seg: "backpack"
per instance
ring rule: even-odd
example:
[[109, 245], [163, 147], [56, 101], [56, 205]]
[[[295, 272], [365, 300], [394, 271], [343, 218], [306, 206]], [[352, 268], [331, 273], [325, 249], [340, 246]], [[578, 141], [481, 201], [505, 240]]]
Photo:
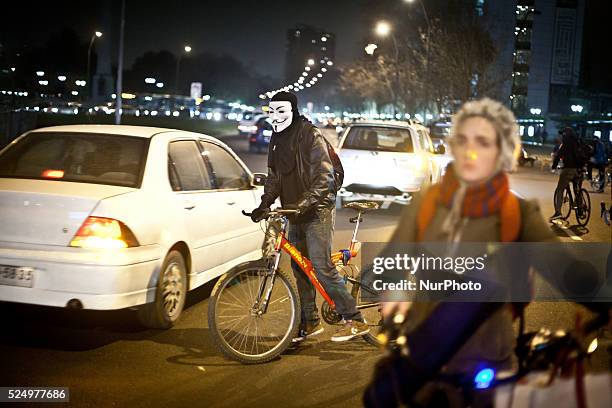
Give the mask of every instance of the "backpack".
[[322, 136], [325, 141], [327, 148], [333, 167], [334, 173], [335, 191], [337, 192], [342, 187], [344, 179], [344, 170], [340, 158], [335, 150], [329, 141], [323, 136]]
[[[321, 137], [324, 141], [326, 145], [329, 156], [333, 166], [333, 174], [335, 187], [334, 188], [336, 193], [339, 191], [343, 184], [344, 178], [344, 170], [340, 159], [337, 153], [332, 145], [314, 125], [308, 121], [306, 121], [312, 128], [316, 129], [315, 136], [317, 135]], [[307, 130], [312, 132], [312, 129]]]
[[592, 156], [592, 147], [588, 144], [579, 139], [577, 145], [576, 153], [576, 157], [577, 165], [581, 167], [590, 161], [590, 157]]

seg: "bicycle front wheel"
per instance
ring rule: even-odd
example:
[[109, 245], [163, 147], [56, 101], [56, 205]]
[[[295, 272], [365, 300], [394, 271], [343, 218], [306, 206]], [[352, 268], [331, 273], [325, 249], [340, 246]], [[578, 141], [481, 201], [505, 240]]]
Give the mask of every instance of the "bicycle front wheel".
[[572, 208], [572, 200], [570, 191], [569, 187], [565, 189], [563, 193], [563, 197], [560, 210], [562, 215], [562, 220], [566, 220], [570, 217]]
[[577, 222], [579, 226], [586, 226], [590, 218], [591, 212], [591, 206], [590, 197], [586, 189], [581, 188], [579, 192], [580, 198], [577, 204], [576, 209], [576, 216]]
[[[225, 356], [245, 364], [263, 363], [274, 359], [287, 349], [299, 329], [300, 307], [297, 292], [292, 282], [283, 271], [277, 271], [273, 283], [269, 274], [269, 269], [262, 265], [250, 265], [231, 272], [222, 277], [215, 286], [209, 301], [208, 320], [210, 331], [215, 344]], [[265, 311], [257, 304], [269, 289], [272, 284], [272, 289], [267, 309]], [[262, 287], [264, 295], [259, 299], [259, 294]]]

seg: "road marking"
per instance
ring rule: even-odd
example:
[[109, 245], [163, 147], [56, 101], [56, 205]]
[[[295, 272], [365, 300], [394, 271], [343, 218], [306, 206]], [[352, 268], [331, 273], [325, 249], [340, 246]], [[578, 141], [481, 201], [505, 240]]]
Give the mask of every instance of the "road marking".
[[572, 232], [570, 228], [561, 221], [555, 220], [554, 219], [553, 224], [557, 225], [560, 229], [564, 231], [568, 237], [575, 241], [583, 241], [583, 239], [577, 235]]

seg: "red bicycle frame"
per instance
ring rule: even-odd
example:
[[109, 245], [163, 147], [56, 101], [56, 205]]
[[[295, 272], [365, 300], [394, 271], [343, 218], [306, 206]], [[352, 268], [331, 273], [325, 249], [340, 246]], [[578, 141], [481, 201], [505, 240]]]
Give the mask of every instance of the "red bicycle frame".
[[299, 250], [286, 239], [282, 232], [278, 237], [276, 244], [275, 250], [281, 249], [290, 255], [295, 262], [306, 275], [317, 290], [328, 303], [331, 307], [335, 309], [335, 304], [322, 285], [316, 276], [314, 269], [310, 260], [302, 255]]

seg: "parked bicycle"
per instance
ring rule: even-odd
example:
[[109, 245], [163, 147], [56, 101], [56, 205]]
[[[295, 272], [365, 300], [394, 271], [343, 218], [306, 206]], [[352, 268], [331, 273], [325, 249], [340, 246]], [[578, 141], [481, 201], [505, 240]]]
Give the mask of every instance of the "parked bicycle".
[[[335, 304], [317, 278], [311, 262], [287, 240], [288, 216], [294, 214], [295, 210], [280, 208], [269, 212], [268, 221], [273, 225], [280, 225], [273, 251], [259, 262], [243, 264], [221, 277], [213, 289], [209, 303], [208, 319], [210, 331], [214, 342], [224, 355], [245, 364], [263, 363], [271, 360], [283, 353], [297, 336], [300, 323], [300, 300], [294, 283], [287, 273], [279, 268], [280, 259], [283, 251], [289, 255], [307, 276], [324, 300], [321, 310], [322, 317], [329, 324], [339, 324], [342, 319], [335, 309]], [[344, 206], [357, 212], [356, 216], [350, 218], [350, 222], [356, 224], [349, 247], [332, 254], [332, 261], [337, 267], [365, 320], [371, 331], [363, 337], [369, 344], [379, 345], [378, 335], [382, 326], [381, 307], [380, 303], [365, 300], [372, 296], [361, 295], [365, 292], [376, 296], [374, 289], [361, 285], [359, 268], [350, 261], [359, 253], [361, 245], [357, 238], [359, 227], [365, 213], [380, 208], [377, 202], [350, 202]], [[243, 211], [246, 216], [251, 215]]]

